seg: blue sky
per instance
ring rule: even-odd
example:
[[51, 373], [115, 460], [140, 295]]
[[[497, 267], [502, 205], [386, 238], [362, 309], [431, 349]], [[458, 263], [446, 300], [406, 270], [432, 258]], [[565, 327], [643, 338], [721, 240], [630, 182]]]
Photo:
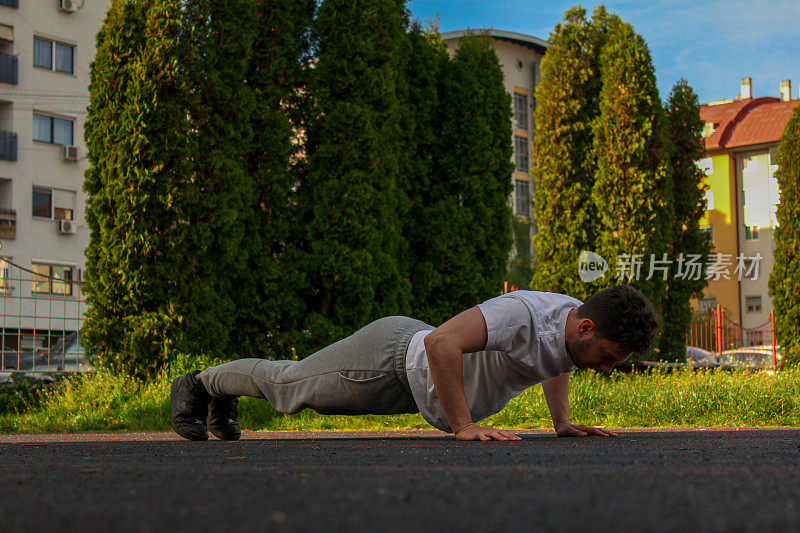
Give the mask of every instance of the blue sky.
[[[644, 0], [605, 1], [606, 8], [631, 23], [647, 42], [654, 62], [660, 96], [665, 99], [674, 83], [683, 76], [698, 94], [701, 103], [726, 98], [734, 98], [739, 92], [741, 77], [752, 77], [755, 96], [779, 96], [779, 82], [790, 78], [792, 85], [792, 97], [797, 99], [800, 80], [800, 0], [666, 0], [659, 2]], [[555, 24], [561, 20], [564, 12], [578, 2], [519, 0], [409, 0], [407, 4], [414, 18], [424, 21], [439, 12], [441, 32], [469, 28], [491, 28], [520, 32], [547, 39]], [[590, 12], [597, 3], [581, 3]]]

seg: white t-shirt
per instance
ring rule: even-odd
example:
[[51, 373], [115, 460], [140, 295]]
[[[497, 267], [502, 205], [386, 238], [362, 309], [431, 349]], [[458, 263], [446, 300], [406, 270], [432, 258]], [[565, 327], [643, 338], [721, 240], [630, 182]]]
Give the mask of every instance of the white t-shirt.
[[[553, 293], [518, 290], [490, 299], [478, 305], [486, 321], [488, 340], [484, 351], [463, 354], [463, 383], [472, 418], [476, 422], [500, 411], [515, 397], [534, 384], [577, 369], [566, 351], [565, 336], [566, 322], [569, 311], [580, 306], [582, 302], [572, 297]], [[423, 340], [433, 330], [423, 330], [413, 336], [408, 347], [406, 366], [408, 381], [414, 398], [423, 418], [433, 426], [447, 432], [451, 430], [435, 389]]]

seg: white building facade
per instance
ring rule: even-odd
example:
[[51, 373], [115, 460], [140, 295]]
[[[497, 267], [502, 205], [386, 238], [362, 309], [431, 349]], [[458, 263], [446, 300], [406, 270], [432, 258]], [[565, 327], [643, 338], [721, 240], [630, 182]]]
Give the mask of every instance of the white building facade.
[[97, 33], [103, 22], [108, 5], [106, 0], [0, 0], [0, 300], [3, 351], [26, 350], [46, 350], [60, 336], [76, 332], [82, 311], [80, 283], [85, 265], [84, 252], [90, 239], [84, 216], [86, 196], [82, 189], [88, 163], [83, 130], [89, 99], [90, 64], [94, 59]]

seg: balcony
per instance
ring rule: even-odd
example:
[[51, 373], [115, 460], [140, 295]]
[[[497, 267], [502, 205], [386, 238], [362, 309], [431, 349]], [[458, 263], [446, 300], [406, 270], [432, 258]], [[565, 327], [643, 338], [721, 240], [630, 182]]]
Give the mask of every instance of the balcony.
[[0, 130], [0, 159], [4, 160], [13, 161], [17, 161], [17, 133]]
[[14, 8], [18, 8], [19, 6], [19, 0], [0, 0], [0, 6], [5, 6]]
[[0, 82], [17, 85], [18, 81], [18, 57], [0, 52]]
[[0, 208], [0, 238], [5, 239], [15, 239], [16, 235], [16, 211], [11, 209]]

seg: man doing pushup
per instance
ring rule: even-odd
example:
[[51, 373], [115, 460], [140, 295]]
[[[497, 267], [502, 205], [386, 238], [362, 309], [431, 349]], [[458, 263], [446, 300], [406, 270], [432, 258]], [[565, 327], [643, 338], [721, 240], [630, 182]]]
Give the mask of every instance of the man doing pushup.
[[475, 425], [481, 420], [502, 410], [511, 400], [536, 383], [541, 383], [557, 436], [615, 436], [611, 431], [570, 423], [567, 385], [570, 373], [580, 367], [608, 371], [635, 352], [646, 352], [656, 337], [658, 322], [653, 307], [640, 291], [628, 285], [619, 285], [594, 294], [583, 303], [567, 295], [533, 291], [515, 291], [495, 297], [459, 314], [437, 328], [412, 318], [395, 316], [378, 319], [349, 336], [299, 361], [252, 359], [241, 359], [180, 376], [172, 384], [172, 427], [182, 437], [193, 440], [207, 440], [209, 431], [222, 440], [237, 440], [240, 436], [237, 405], [239, 395], [266, 399], [280, 413], [295, 413], [309, 407], [322, 414], [394, 414], [419, 412], [429, 424], [462, 440], [520, 440], [514, 432]]

